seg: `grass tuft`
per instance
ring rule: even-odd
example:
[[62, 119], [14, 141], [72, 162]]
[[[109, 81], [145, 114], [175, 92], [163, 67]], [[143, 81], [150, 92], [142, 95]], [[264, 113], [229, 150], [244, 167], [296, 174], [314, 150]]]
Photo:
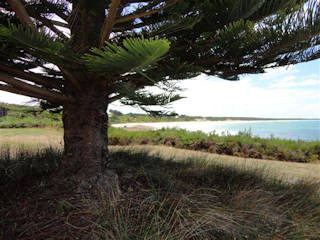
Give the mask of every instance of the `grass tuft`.
[[24, 180], [30, 178], [37, 178], [47, 176], [55, 169], [56, 169], [60, 161], [62, 154], [61, 150], [57, 148], [52, 147], [39, 149], [35, 150], [30, 150], [22, 145], [13, 150], [8, 146], [0, 147], [0, 185], [16, 183], [22, 182]]
[[[75, 193], [53, 193], [54, 186], [62, 183], [66, 179], [51, 179], [47, 176], [53, 171], [61, 156], [61, 152], [53, 149], [29, 152], [25, 149], [13, 157], [8, 149], [4, 150], [0, 161], [3, 166], [20, 166], [13, 169], [23, 168], [27, 174], [21, 174], [20, 169], [15, 175], [11, 175], [11, 180], [19, 183], [20, 187], [7, 189], [7, 195], [0, 198], [0, 214], [6, 217], [0, 221], [0, 238], [6, 236], [6, 239], [82, 239], [86, 237], [90, 239], [140, 240], [158, 240], [171, 239], [176, 240], [217, 239], [221, 240], [250, 239], [291, 239], [299, 240], [303, 239], [316, 240], [320, 233], [320, 210], [319, 183], [303, 181], [289, 182], [271, 177], [262, 169], [255, 169], [227, 166], [189, 156], [179, 160], [173, 155], [166, 158], [147, 148], [133, 152], [134, 147], [128, 148], [110, 148], [111, 166], [119, 174], [121, 194], [117, 196], [100, 193], [97, 199], [89, 200]], [[46, 187], [40, 187], [40, 183], [46, 181]], [[27, 177], [33, 181], [26, 181]]]

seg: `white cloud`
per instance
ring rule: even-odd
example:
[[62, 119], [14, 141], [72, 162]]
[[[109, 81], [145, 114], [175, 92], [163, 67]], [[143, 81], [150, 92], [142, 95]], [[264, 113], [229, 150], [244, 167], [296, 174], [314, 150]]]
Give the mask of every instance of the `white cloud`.
[[312, 76], [309, 79], [301, 81], [302, 80], [298, 79], [294, 76], [290, 76], [280, 79], [275, 80], [278, 82], [271, 84], [271, 88], [285, 88], [300, 87], [319, 86], [320, 86], [320, 79], [316, 79], [316, 77]]
[[308, 79], [310, 80], [307, 80], [303, 82], [300, 83], [299, 86], [315, 86], [320, 85], [320, 80]]
[[31, 101], [31, 98], [19, 95], [6, 92], [2, 91], [0, 91], [0, 102], [2, 102], [14, 104], [26, 104]]
[[173, 104], [173, 108], [179, 113], [191, 115], [214, 116], [245, 116], [268, 117], [320, 117], [320, 113], [314, 110], [320, 108], [320, 97], [317, 89], [306, 90], [296, 89], [273, 89], [255, 86], [253, 81], [249, 77], [237, 82], [231, 82], [213, 78], [209, 79], [202, 75], [194, 80], [186, 80], [182, 87], [188, 88], [184, 94], [187, 98]]
[[265, 73], [259, 76], [258, 80], [271, 80], [280, 78], [284, 75], [293, 74], [299, 73], [299, 69], [295, 66], [291, 65], [290, 66], [274, 68], [270, 69], [267, 69]]
[[284, 88], [293, 87], [297, 86], [297, 84], [294, 80], [296, 79], [296, 77], [291, 75], [281, 79], [282, 78], [275, 80], [277, 81], [273, 81], [276, 83], [271, 84], [270, 88]]

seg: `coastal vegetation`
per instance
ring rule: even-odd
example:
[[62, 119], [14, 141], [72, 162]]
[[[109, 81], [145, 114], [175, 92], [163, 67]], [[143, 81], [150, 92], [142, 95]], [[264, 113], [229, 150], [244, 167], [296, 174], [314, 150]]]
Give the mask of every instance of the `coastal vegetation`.
[[[17, 105], [0, 103], [0, 109], [6, 109], [6, 116], [0, 116], [0, 128], [17, 128], [58, 127], [62, 128], [62, 113], [49, 111], [37, 106]], [[109, 110], [109, 118], [108, 120], [110, 124], [122, 123], [165, 122], [190, 121], [214, 121], [237, 120], [253, 121], [256, 120], [290, 120], [285, 118], [276, 118], [278, 119], [270, 118], [240, 117], [210, 117], [192, 116], [182, 115], [154, 116], [146, 114], [130, 113], [125, 114], [119, 111], [115, 110]], [[304, 120], [302, 119], [289, 119], [292, 120]]]
[[[110, 147], [111, 166], [121, 178], [119, 186], [121, 197], [118, 192], [108, 193], [95, 190], [95, 200], [69, 190], [76, 189], [72, 176], [55, 179], [54, 175], [62, 157], [61, 148], [52, 147], [35, 150], [16, 148], [16, 152], [2, 146], [0, 153], [0, 191], [7, 193], [0, 196], [0, 214], [5, 217], [0, 219], [0, 238], [9, 240], [18, 239], [46, 239], [50, 238], [81, 239], [85, 237], [117, 240], [122, 239], [174, 239], [178, 240], [213, 239], [247, 239], [251, 240], [284, 239], [292, 240], [303, 239], [316, 240], [320, 233], [320, 204], [318, 180], [310, 178], [308, 172], [296, 179], [292, 170], [290, 177], [285, 179], [277, 171], [280, 167], [269, 170], [267, 166], [255, 168], [240, 164], [238, 160], [226, 166], [218, 157], [206, 158], [201, 154], [194, 154], [179, 150], [169, 149], [156, 149], [150, 146]], [[281, 163], [284, 170], [287, 163]]]
[[53, 113], [36, 106], [17, 105], [0, 103], [0, 109], [5, 109], [5, 115], [0, 117], [0, 128], [32, 128], [53, 127], [62, 127], [62, 121], [60, 113]]
[[119, 111], [115, 110], [109, 110], [109, 121], [111, 124], [122, 123], [132, 123], [155, 122], [168, 122], [191, 121], [215, 121], [238, 120], [248, 121], [265, 120], [302, 120], [304, 119], [292, 118], [268, 118], [246, 117], [214, 117], [206, 116], [208, 117], [196, 116], [192, 116], [173, 114], [175, 115], [154, 116], [146, 114], [130, 113], [124, 114]]
[[125, 129], [117, 128], [109, 128], [109, 145], [120, 145], [143, 144], [164, 145], [179, 148], [188, 149], [213, 153], [231, 155], [240, 157], [264, 159], [273, 159], [283, 161], [306, 162], [311, 162], [320, 160], [320, 141], [299, 141], [280, 139], [271, 137], [266, 139], [252, 136], [250, 132], [241, 132], [236, 135], [228, 135], [230, 134], [219, 135], [214, 132], [209, 134], [204, 133], [200, 131], [192, 132], [182, 129], [164, 129], [148, 131], [126, 131]]
[[[274, 145], [272, 152], [278, 152], [282, 149], [292, 150], [301, 148], [309, 152], [319, 146], [319, 142], [300, 142], [276, 139], [261, 139], [252, 137], [248, 132], [233, 136], [207, 135], [201, 132], [191, 132], [175, 129], [164, 129], [153, 131], [130, 132], [124, 129], [109, 127], [109, 144], [125, 145], [127, 146], [109, 146], [111, 166], [120, 178], [119, 187], [121, 198], [118, 192], [108, 193], [101, 191], [95, 191], [95, 200], [76, 193], [76, 186], [73, 177], [57, 178], [55, 174], [62, 158], [63, 145], [61, 128], [20, 128], [0, 129], [0, 191], [7, 193], [0, 197], [0, 214], [7, 217], [0, 219], [0, 238], [11, 239], [81, 238], [86, 237], [108, 239], [175, 239], [179, 240], [210, 239], [253, 239], [303, 239], [316, 240], [320, 232], [319, 164], [246, 159], [230, 156], [213, 154], [203, 147], [210, 141], [216, 141], [216, 145], [232, 146], [231, 141], [238, 145], [265, 144], [267, 149]], [[305, 151], [302, 162], [309, 162]], [[193, 149], [201, 151], [190, 151], [186, 149]]]
[[[185, 149], [250, 158], [279, 160], [283, 161], [306, 162], [312, 162], [320, 160], [320, 141], [285, 140], [272, 137], [268, 138], [262, 138], [254, 136], [249, 132], [241, 132], [236, 135], [230, 135], [227, 133], [219, 135], [214, 132], [207, 134], [199, 131], [193, 132], [181, 129], [169, 129], [151, 130], [127, 131], [126, 128], [119, 128], [109, 127], [108, 131], [109, 145], [135, 145], [139, 144], [162, 145]], [[54, 144], [59, 143], [62, 147], [62, 130], [61, 114], [49, 112], [38, 107], [0, 104], [0, 107], [8, 109], [6, 116], [0, 117], [0, 144], [10, 141], [13, 144], [21, 144], [36, 147], [39, 142], [40, 137], [45, 144]], [[121, 114], [121, 116], [130, 117], [130, 114]], [[149, 118], [156, 119], [151, 117], [143, 116], [145, 121]], [[50, 138], [42, 138], [47, 134]], [[50, 128], [56, 129], [51, 132]], [[131, 116], [140, 116], [135, 114]]]

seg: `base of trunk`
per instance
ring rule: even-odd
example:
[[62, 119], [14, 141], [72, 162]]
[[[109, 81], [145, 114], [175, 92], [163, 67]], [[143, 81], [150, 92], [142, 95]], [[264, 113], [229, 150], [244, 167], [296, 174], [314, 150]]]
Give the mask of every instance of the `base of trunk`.
[[76, 191], [78, 192], [76, 193], [84, 194], [89, 193], [93, 191], [97, 191], [100, 193], [112, 194], [112, 195], [116, 194], [120, 194], [119, 181], [118, 175], [115, 171], [111, 170], [108, 169], [103, 172], [91, 177], [83, 179], [81, 179]]
[[118, 183], [119, 183], [117, 174], [110, 169], [110, 164], [107, 147], [108, 141], [107, 131], [108, 125], [107, 108], [108, 104], [103, 93], [99, 93], [99, 88], [88, 88], [87, 94], [78, 99], [77, 103], [64, 105], [63, 113], [64, 135], [64, 155], [60, 167], [60, 171], [64, 176], [68, 176], [75, 180], [78, 193], [88, 193], [97, 190], [105, 192], [118, 192], [119, 188]]

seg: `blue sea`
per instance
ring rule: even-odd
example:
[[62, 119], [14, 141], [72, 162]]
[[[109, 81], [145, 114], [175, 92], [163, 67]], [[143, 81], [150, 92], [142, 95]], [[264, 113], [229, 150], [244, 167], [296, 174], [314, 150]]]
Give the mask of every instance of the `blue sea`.
[[154, 127], [155, 129], [168, 128], [178, 128], [185, 129], [191, 131], [202, 131], [206, 133], [214, 132], [220, 135], [223, 134], [229, 134], [234, 135], [240, 132], [250, 132], [254, 136], [265, 138], [275, 137], [276, 138], [296, 140], [305, 140], [307, 141], [320, 140], [320, 120], [277, 120], [275, 121], [210, 121], [188, 122], [172, 122], [142, 123], [118, 124], [114, 125], [123, 126], [141, 125]]

